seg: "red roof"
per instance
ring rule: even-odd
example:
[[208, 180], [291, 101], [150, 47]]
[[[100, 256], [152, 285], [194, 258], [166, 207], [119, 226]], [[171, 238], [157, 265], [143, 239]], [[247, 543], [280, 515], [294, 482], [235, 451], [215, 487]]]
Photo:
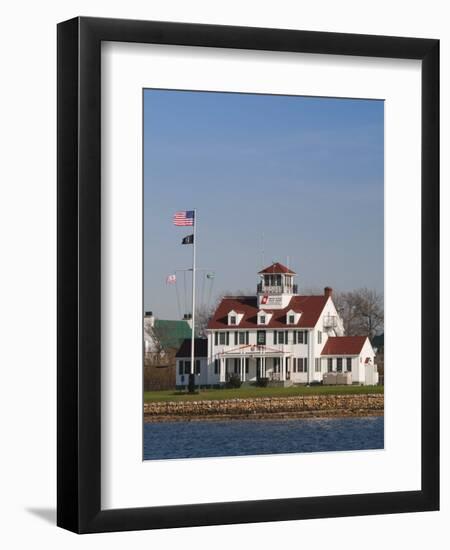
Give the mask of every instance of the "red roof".
[[283, 265], [277, 262], [275, 263], [274, 263], [270, 266], [260, 271], [259, 274], [294, 274], [295, 276], [295, 272]]
[[368, 336], [339, 336], [337, 337], [329, 337], [322, 351], [321, 355], [359, 355]]
[[[322, 295], [312, 296], [297, 296], [292, 297], [287, 307], [283, 309], [270, 309], [263, 307], [261, 309], [273, 315], [267, 325], [258, 325], [257, 320], [257, 314], [259, 310], [257, 306], [257, 298], [252, 296], [234, 297], [229, 297], [223, 298], [216, 311], [208, 324], [208, 329], [224, 329], [228, 330], [232, 329], [228, 323], [228, 314], [231, 310], [235, 310], [239, 309], [244, 315], [240, 323], [235, 327], [240, 329], [245, 328], [251, 329], [278, 328], [296, 327], [301, 328], [313, 328], [317, 321], [328, 299], [329, 298]], [[299, 321], [296, 325], [286, 324], [286, 315], [291, 309], [301, 314]]]

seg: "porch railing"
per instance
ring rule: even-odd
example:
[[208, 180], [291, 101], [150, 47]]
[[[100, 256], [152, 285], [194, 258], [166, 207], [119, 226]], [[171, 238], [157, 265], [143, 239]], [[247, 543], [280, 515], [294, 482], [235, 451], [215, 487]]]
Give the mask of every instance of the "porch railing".
[[265, 285], [261, 282], [257, 284], [257, 293], [266, 293], [276, 295], [284, 293], [291, 294], [297, 294], [298, 288], [297, 284], [294, 284], [291, 286], [282, 285], [270, 286]]

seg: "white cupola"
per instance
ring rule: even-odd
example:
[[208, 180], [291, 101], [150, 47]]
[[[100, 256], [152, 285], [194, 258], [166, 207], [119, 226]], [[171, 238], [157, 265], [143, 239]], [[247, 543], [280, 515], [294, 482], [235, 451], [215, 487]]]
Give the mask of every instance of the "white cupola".
[[296, 273], [282, 264], [276, 262], [259, 272], [261, 280], [257, 285], [258, 307], [265, 307], [269, 309], [283, 309], [287, 307], [292, 297], [297, 294], [297, 285], [293, 283]]

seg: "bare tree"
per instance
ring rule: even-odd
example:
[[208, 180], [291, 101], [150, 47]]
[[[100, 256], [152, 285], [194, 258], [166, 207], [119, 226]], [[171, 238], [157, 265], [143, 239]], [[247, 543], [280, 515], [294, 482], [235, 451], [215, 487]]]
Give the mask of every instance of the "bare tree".
[[177, 350], [173, 348], [168, 348], [162, 353], [146, 353], [144, 357], [144, 391], [157, 390], [161, 390], [174, 389], [176, 382], [176, 354]]
[[346, 335], [366, 335], [372, 338], [377, 334], [383, 331], [384, 327], [384, 302], [383, 295], [374, 289], [362, 288], [353, 291], [343, 292], [335, 292], [333, 295], [333, 300], [340, 315], [343, 320]]
[[206, 337], [206, 332], [207, 326], [215, 311], [218, 304], [213, 304], [211, 305], [204, 305], [196, 308], [196, 316], [195, 320], [197, 336], [202, 337]]

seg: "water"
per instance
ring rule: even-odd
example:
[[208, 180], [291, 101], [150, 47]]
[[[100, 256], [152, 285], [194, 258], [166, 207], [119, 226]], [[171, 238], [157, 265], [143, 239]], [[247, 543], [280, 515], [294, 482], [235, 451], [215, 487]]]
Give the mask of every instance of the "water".
[[384, 448], [384, 417], [357, 417], [355, 418], [328, 418], [308, 419], [205, 421], [150, 423], [144, 424], [144, 460], [159, 459], [254, 455], [334, 451], [380, 449]]

